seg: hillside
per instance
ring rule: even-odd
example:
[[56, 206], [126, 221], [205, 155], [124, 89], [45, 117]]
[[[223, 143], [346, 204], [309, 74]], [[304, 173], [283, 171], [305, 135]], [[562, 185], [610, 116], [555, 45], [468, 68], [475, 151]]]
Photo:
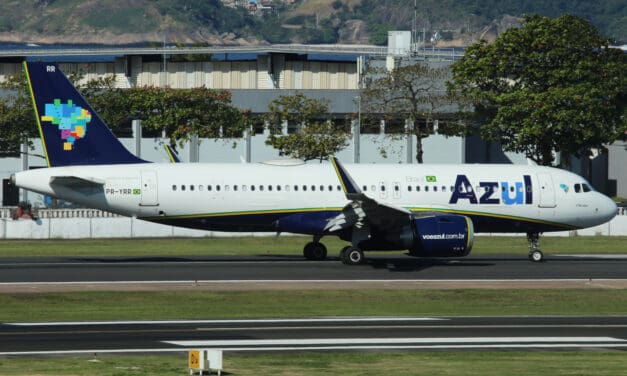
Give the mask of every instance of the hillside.
[[[411, 30], [414, 22], [414, 0], [296, 0], [292, 6], [285, 0], [272, 0], [272, 11], [249, 12], [246, 8], [247, 0], [4, 0], [0, 8], [0, 42], [45, 43], [96, 43], [107, 44], [161, 42], [166, 39], [167, 43], [203, 43], [215, 45], [234, 44], [287, 43], [366, 43], [385, 44], [388, 30]], [[494, 37], [503, 30], [516, 25], [518, 17], [527, 13], [536, 13], [549, 16], [571, 13], [590, 20], [605, 35], [624, 43], [627, 41], [627, 4], [624, 0], [572, 1], [551, 0], [539, 1], [515, 0], [420, 0], [416, 9], [416, 27], [420, 36], [424, 27], [427, 41], [436, 30], [441, 37], [439, 45], [465, 45], [483, 36]], [[241, 5], [233, 9], [224, 3]]]

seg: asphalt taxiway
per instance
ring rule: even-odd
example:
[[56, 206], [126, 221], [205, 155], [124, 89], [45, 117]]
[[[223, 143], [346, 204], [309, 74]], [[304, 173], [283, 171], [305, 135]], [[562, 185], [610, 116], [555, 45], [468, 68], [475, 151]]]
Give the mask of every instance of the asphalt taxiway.
[[600, 349], [627, 350], [627, 316], [552, 316], [508, 317], [418, 317], [384, 318], [352, 318], [265, 320], [203, 320], [181, 321], [25, 323], [0, 324], [0, 356], [23, 355], [44, 355], [151, 352], [183, 352], [190, 348], [216, 348], [227, 351], [296, 351], [397, 350], [500, 350], [540, 349], [549, 350]]
[[34, 284], [111, 283], [130, 282], [174, 283], [184, 281], [209, 282], [288, 281], [319, 282], [330, 281], [483, 281], [495, 280], [500, 281], [623, 281], [627, 280], [627, 257], [620, 255], [574, 256], [549, 256], [546, 262], [532, 263], [523, 255], [472, 256], [459, 259], [428, 259], [414, 258], [402, 255], [373, 254], [364, 265], [348, 266], [333, 258], [325, 261], [307, 261], [298, 256], [227, 257], [223, 256], [189, 257], [109, 257], [61, 258], [0, 258], [0, 287], [23, 284]]

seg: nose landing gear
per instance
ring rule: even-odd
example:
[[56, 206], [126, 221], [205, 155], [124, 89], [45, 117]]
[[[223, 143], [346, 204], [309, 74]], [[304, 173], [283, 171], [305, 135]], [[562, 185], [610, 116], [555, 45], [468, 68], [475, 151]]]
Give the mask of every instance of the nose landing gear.
[[539, 247], [539, 233], [527, 233], [527, 240], [529, 244], [529, 251], [528, 258], [533, 262], [541, 262], [545, 259]]

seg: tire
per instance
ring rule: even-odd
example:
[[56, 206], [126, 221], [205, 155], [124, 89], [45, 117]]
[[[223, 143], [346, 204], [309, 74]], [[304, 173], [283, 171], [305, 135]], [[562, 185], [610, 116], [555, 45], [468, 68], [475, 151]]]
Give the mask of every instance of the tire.
[[303, 253], [304, 257], [308, 260], [314, 260], [313, 250], [315, 246], [315, 243], [311, 242], [309, 243], [308, 243], [304, 246]]
[[321, 261], [326, 259], [327, 255], [327, 250], [325, 246], [321, 243], [314, 243], [315, 245], [312, 249], [312, 260]]
[[543, 254], [541, 251], [537, 250], [529, 253], [529, 259], [533, 262], [542, 262], [544, 259]]
[[326, 259], [327, 255], [327, 250], [325, 246], [321, 243], [310, 242], [306, 244], [303, 250], [304, 257], [308, 260], [319, 261]]
[[364, 263], [364, 257], [363, 253], [361, 249], [354, 247], [350, 246], [346, 247], [342, 250], [341, 256], [342, 262], [347, 265], [358, 265]]

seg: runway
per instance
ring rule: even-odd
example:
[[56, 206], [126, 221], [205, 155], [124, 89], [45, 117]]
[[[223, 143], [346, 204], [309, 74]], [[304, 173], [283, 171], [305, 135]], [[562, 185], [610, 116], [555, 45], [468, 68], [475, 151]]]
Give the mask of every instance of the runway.
[[26, 323], [0, 324], [0, 356], [37, 354], [42, 355], [86, 353], [178, 352], [193, 348], [216, 348], [228, 351], [303, 351], [390, 350], [430, 351], [452, 349], [460, 350], [571, 349], [627, 349], [627, 316], [535, 317], [436, 317], [299, 319], [285, 320], [220, 320], [69, 323]]
[[21, 284], [41, 285], [83, 283], [117, 283], [121, 281], [131, 283], [148, 282], [152, 283], [207, 282], [237, 283], [272, 281], [300, 281], [307, 282], [344, 281], [439, 281], [547, 281], [583, 281], [610, 280], [627, 281], [627, 258], [620, 255], [578, 256], [549, 256], [547, 262], [532, 263], [523, 255], [472, 256], [460, 259], [422, 259], [399, 255], [373, 254], [364, 265], [347, 266], [335, 259], [317, 262], [304, 260], [298, 256], [232, 257], [221, 256], [156, 258], [144, 257], [58, 258], [0, 258], [0, 292]]

